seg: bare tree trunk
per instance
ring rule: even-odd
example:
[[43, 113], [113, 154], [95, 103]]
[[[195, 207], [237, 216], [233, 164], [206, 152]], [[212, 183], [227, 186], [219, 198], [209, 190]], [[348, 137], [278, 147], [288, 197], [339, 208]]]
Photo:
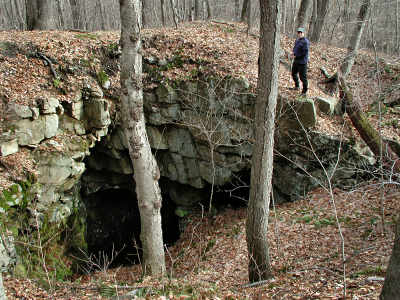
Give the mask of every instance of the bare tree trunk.
[[396, 4], [396, 22], [395, 20], [396, 26], [396, 49], [395, 53], [399, 53], [400, 51], [400, 34], [399, 17], [400, 19], [399, 12], [399, 1], [397, 1]]
[[1, 271], [0, 273], [0, 300], [7, 300], [3, 283]]
[[170, 0], [172, 9], [174, 24], [175, 22], [175, 28], [178, 29], [178, 21], [179, 23], [178, 18], [179, 20], [178, 11], [174, 0]]
[[160, 176], [159, 170], [149, 144], [144, 118], [143, 105], [142, 76], [141, 35], [141, 0], [120, 0], [121, 26], [121, 43], [122, 47], [121, 64], [121, 115], [130, 155], [134, 170], [134, 177], [136, 184], [136, 191], [140, 213], [141, 223], [141, 238], [143, 249], [143, 271], [145, 275], [164, 276], [166, 269], [161, 224], [161, 210], [162, 200], [158, 181]]
[[26, 12], [27, 26], [27, 30], [34, 30], [36, 27], [37, 29], [38, 15], [38, 4], [37, 0], [25, 0]]
[[162, 23], [163, 27], [167, 26], [166, 25], [165, 12], [165, 0], [161, 0], [161, 7]]
[[240, 0], [235, 0], [235, 21], [238, 21], [240, 17]]
[[242, 8], [241, 17], [240, 21], [243, 22], [245, 22], [248, 15], [249, 5], [249, 1], [251, 0], [244, 0]]
[[76, 29], [86, 30], [86, 20], [85, 5], [78, 0], [71, 0], [71, 7], [73, 22], [73, 28]]
[[361, 6], [358, 17], [357, 22], [352, 35], [350, 38], [349, 45], [347, 51], [347, 55], [342, 65], [341, 64], [341, 68], [342, 78], [346, 79], [351, 70], [355, 60], [358, 50], [360, 42], [364, 27], [372, 5], [373, 0], [364, 0]]
[[53, 30], [57, 29], [56, 23], [55, 20], [55, 0], [38, 0], [38, 17], [35, 30], [36, 29], [41, 30]]
[[400, 267], [400, 215], [397, 222], [395, 234], [395, 239], [393, 248], [391, 256], [387, 270], [386, 275], [385, 281], [380, 295], [380, 300], [387, 300], [398, 299], [400, 292], [400, 271], [399, 273]]
[[317, 0], [313, 0], [313, 6], [312, 15], [309, 28], [309, 35], [310, 37], [313, 33], [315, 29], [317, 22], [317, 16], [318, 6], [318, 2]]
[[202, 2], [201, 0], [194, 0], [195, 2], [195, 20], [197, 20], [201, 19]]
[[100, 12], [101, 18], [102, 30], [104, 30], [106, 31], [110, 29], [109, 23], [109, 19], [107, 11], [103, 2], [103, 0], [98, 0], [99, 2]]
[[327, 17], [328, 9], [329, 11], [330, 1], [332, 0], [318, 0], [317, 15], [316, 23], [313, 29], [310, 39], [310, 41], [317, 43], [319, 42], [322, 34], [325, 21]]
[[148, 1], [150, 0], [142, 0], [142, 25], [144, 29], [148, 24], [147, 16], [148, 10]]
[[258, 81], [256, 105], [257, 109], [255, 114], [254, 127], [254, 145], [252, 158], [251, 179], [249, 203], [247, 212], [246, 233], [247, 247], [249, 255], [249, 278], [250, 282], [254, 282], [270, 278], [273, 274], [270, 264], [269, 255], [269, 246], [267, 237], [268, 229], [268, 222], [270, 198], [272, 189], [273, 157], [275, 121], [278, 87], [279, 58], [280, 38], [281, 14], [281, 0], [260, 0], [260, 9], [261, 13], [260, 28], [259, 80]]
[[284, 35], [286, 35], [286, 28], [287, 14], [286, 1], [288, 0], [282, 0], [282, 22], [281, 33]]
[[248, 23], [247, 32], [247, 36], [249, 36], [251, 31], [251, 8], [252, 10], [251, 4], [251, 0], [248, 0], [247, 17], [247, 25]]
[[209, 20], [213, 18], [212, 8], [211, 7], [210, 2], [209, 0], [205, 0], [207, 9], [207, 19]]
[[313, 0], [302, 0], [301, 3], [300, 8], [298, 12], [296, 23], [296, 28], [295, 28], [297, 31], [297, 28], [306, 28], [308, 23], [308, 16], [312, 6]]

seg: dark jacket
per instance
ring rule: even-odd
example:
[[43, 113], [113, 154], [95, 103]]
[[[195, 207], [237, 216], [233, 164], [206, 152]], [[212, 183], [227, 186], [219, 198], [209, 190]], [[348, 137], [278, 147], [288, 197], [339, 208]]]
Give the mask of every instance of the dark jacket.
[[298, 64], [307, 64], [308, 62], [309, 48], [310, 43], [306, 37], [301, 38], [303, 39], [298, 38], [296, 39], [295, 44], [293, 50], [293, 52], [295, 56], [294, 62]]

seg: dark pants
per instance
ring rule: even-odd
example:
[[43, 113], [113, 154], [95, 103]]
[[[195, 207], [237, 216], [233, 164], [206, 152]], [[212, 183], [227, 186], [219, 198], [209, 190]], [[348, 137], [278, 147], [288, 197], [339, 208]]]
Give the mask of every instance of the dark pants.
[[303, 84], [303, 88], [302, 93], [306, 93], [308, 89], [307, 69], [307, 64], [298, 64], [294, 62], [292, 68], [292, 76], [296, 87], [300, 87], [299, 76], [300, 74], [300, 79]]

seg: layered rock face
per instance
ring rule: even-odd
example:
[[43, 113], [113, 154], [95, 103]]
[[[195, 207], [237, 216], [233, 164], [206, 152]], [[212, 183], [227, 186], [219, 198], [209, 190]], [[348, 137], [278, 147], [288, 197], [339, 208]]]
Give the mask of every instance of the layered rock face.
[[[120, 189], [128, 192], [113, 193], [119, 197], [134, 197], [133, 169], [129, 157], [116, 103], [104, 98], [102, 90], [96, 83], [85, 85], [71, 103], [59, 103], [56, 98], [44, 99], [38, 102], [38, 107], [19, 107], [14, 109], [19, 118], [8, 125], [8, 134], [2, 136], [1, 149], [3, 156], [17, 152], [22, 147], [29, 150], [38, 170], [37, 183], [23, 193], [30, 195], [24, 201], [33, 218], [47, 213], [50, 222], [63, 223], [77, 207], [90, 223], [87, 239], [99, 244], [110, 243], [110, 239], [122, 225], [110, 221], [110, 211], [123, 202], [124, 213], [118, 212], [118, 220], [139, 226], [137, 211], [134, 207], [127, 207], [129, 201], [109, 198], [110, 210], [99, 207], [95, 199], [105, 199], [95, 194]], [[190, 211], [200, 208], [198, 204], [208, 205], [212, 189], [245, 190], [247, 194], [251, 164], [253, 121], [255, 97], [248, 82], [240, 78], [210, 78], [206, 80], [195, 80], [179, 83], [161, 85], [144, 93], [144, 105], [148, 136], [161, 172], [161, 185], [163, 197], [173, 201], [165, 203], [169, 212], [166, 220], [175, 215], [182, 218]], [[312, 130], [317, 120], [316, 109], [313, 101], [304, 99], [290, 100], [280, 98], [279, 102], [275, 146], [276, 151], [273, 182], [275, 200], [279, 202], [294, 201], [306, 194], [309, 190], [329, 181], [334, 185], [353, 185], [363, 174], [365, 168], [376, 163], [371, 153], [353, 142], [347, 142]], [[327, 114], [339, 112], [329, 100], [319, 99], [324, 102]], [[13, 200], [1, 206], [4, 212], [8, 207], [21, 205], [13, 195]]]

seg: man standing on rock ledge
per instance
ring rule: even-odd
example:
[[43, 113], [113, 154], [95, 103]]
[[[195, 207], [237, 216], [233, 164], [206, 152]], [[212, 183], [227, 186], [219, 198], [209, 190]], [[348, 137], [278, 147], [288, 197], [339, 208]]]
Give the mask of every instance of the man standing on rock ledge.
[[294, 59], [292, 69], [292, 77], [295, 83], [295, 87], [294, 90], [300, 90], [299, 74], [300, 75], [300, 79], [303, 83], [303, 87], [301, 96], [306, 96], [308, 88], [307, 69], [308, 58], [309, 52], [309, 47], [310, 43], [305, 36], [305, 32], [304, 28], [298, 28], [297, 32], [298, 38], [296, 39], [293, 51], [290, 55], [291, 59]]

